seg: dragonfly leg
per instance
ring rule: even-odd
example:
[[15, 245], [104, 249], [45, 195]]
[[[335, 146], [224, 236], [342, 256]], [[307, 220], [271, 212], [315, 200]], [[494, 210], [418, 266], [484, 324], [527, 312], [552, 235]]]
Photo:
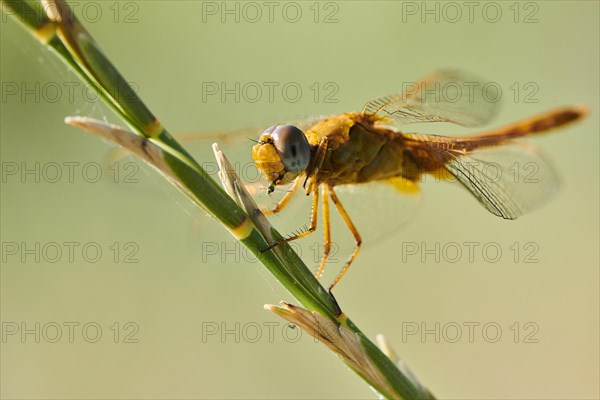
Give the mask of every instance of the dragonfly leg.
[[324, 186], [322, 202], [323, 206], [323, 224], [324, 232], [323, 253], [323, 257], [320, 264], [319, 268], [314, 276], [319, 280], [324, 271], [325, 265], [330, 253], [331, 245], [330, 217], [329, 198], [329, 186]]
[[320, 169], [324, 161], [328, 148], [329, 143], [327, 137], [324, 137], [319, 144], [315, 155], [313, 159], [309, 165], [306, 171], [306, 176], [303, 187], [307, 189], [307, 184], [310, 178], [311, 184], [308, 185], [307, 195], [313, 190], [312, 185], [318, 185], [317, 176]]
[[334, 205], [354, 237], [356, 245], [355, 249], [348, 260], [346, 264], [333, 282], [329, 288], [330, 293], [334, 287], [341, 279], [348, 269], [356, 257], [361, 247], [362, 240], [359, 233], [333, 189], [333, 187], [329, 187], [329, 194]]
[[280, 244], [289, 242], [303, 237], [308, 235], [316, 230], [317, 226], [317, 217], [319, 194], [319, 189], [317, 186], [313, 191], [311, 215], [310, 226], [304, 231], [295, 234], [291, 236], [277, 241], [273, 244], [266, 248], [263, 252], [271, 249], [275, 247]]
[[261, 210], [266, 215], [271, 215], [280, 212], [289, 202], [300, 187], [302, 183], [301, 176], [296, 178], [291, 188], [281, 199], [274, 207], [273, 209], [267, 210]]

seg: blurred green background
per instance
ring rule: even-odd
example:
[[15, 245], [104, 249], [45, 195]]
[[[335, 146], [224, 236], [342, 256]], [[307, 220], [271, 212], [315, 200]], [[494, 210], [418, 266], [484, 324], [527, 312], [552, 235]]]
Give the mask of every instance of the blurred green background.
[[[439, 398], [597, 398], [599, 394], [599, 230], [598, 77], [599, 3], [594, 1], [482, 2], [463, 3], [366, 1], [265, 3], [173, 1], [84, 1], [73, 3], [75, 12], [170, 132], [241, 128], [292, 116], [328, 114], [359, 110], [367, 100], [395, 91], [435, 69], [451, 67], [474, 71], [497, 83], [503, 89], [503, 106], [494, 124], [505, 123], [565, 104], [588, 104], [592, 113], [579, 125], [536, 139], [560, 173], [564, 187], [555, 200], [532, 214], [510, 223], [490, 215], [464, 191], [449, 184], [426, 183], [423, 188], [424, 203], [412, 223], [377, 246], [366, 247], [334, 294], [344, 309], [368, 336], [383, 332], [420, 380]], [[367, 386], [320, 345], [262, 309], [262, 304], [291, 299], [262, 267], [252, 260], [219, 224], [200, 213], [159, 175], [130, 158], [106, 161], [112, 146], [62, 123], [66, 115], [84, 115], [120, 123], [67, 69], [11, 18], [1, 14], [1, 102], [2, 224], [1, 312], [2, 316], [1, 397], [9, 398], [376, 398]], [[403, 256], [406, 242], [436, 249], [456, 242], [465, 254], [455, 263], [448, 254]], [[190, 147], [209, 168], [214, 164], [207, 142]], [[239, 97], [206, 91], [239, 82]], [[486, 244], [503, 250], [495, 263], [480, 251]], [[344, 260], [352, 240], [343, 233], [339, 259]], [[301, 226], [308, 220], [284, 215], [277, 219]], [[439, 125], [434, 132], [456, 134], [466, 130]], [[248, 140], [244, 152], [234, 156], [243, 166], [250, 158]], [[467, 258], [467, 242], [479, 243], [472, 262]], [[317, 249], [320, 233], [303, 247]]]

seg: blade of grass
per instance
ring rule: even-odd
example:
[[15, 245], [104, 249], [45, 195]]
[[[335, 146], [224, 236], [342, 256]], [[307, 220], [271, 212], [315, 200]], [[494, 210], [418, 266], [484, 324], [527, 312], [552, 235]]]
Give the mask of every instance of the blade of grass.
[[[169, 133], [149, 110], [109, 60], [91, 36], [80, 23], [64, 1], [48, 0], [42, 2], [43, 7], [33, 7], [24, 0], [0, 0], [3, 11], [17, 19], [43, 44], [49, 47], [87, 83], [97, 91], [105, 102], [128, 124], [132, 131], [83, 117], [70, 117], [65, 122], [116, 142], [129, 149], [163, 174], [194, 203], [206, 210], [223, 224], [241, 243], [245, 245], [290, 293], [309, 310], [285, 304], [285, 308], [270, 307], [272, 311], [284, 318], [291, 320], [307, 313], [321, 321], [327, 321], [339, 332], [333, 335], [340, 341], [333, 349], [346, 364], [381, 394], [389, 398], [432, 398], [431, 394], [412, 378], [397, 368], [342, 312], [334, 298], [323, 288], [289, 245], [284, 244], [266, 252], [260, 251], [281, 236], [265, 221], [235, 176], [228, 175], [238, 201], [234, 201], [200, 166]], [[304, 324], [303, 329], [310, 329]]]

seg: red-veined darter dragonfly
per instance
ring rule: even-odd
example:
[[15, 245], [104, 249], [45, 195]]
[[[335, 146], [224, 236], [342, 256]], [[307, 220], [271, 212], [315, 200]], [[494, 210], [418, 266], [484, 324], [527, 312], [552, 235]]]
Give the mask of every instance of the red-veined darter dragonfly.
[[[252, 156], [258, 168], [269, 182], [268, 193], [272, 192], [276, 186], [291, 184], [291, 188], [268, 214], [281, 212], [301, 187], [312, 197], [312, 208], [309, 227], [268, 247], [305, 237], [317, 229], [317, 213], [320, 195], [322, 203], [324, 240], [322, 258], [315, 277], [320, 278], [324, 271], [331, 247], [330, 200], [354, 237], [355, 249], [329, 288], [333, 289], [356, 258], [362, 243], [361, 235], [335, 192], [337, 187], [378, 182], [391, 185], [399, 194], [419, 191], [418, 184], [424, 175], [433, 175], [437, 178], [457, 180], [491, 213], [506, 219], [515, 219], [542, 204], [556, 191], [557, 181], [551, 170], [545, 170], [548, 180], [530, 185], [523, 185], [509, 178], [490, 179], [482, 169], [491, 166], [486, 160], [486, 155], [501, 147], [507, 155], [497, 166], [505, 169], [510, 168], [511, 154], [519, 154], [519, 160], [538, 161], [540, 155], [534, 146], [522, 143], [518, 139], [552, 130], [578, 120], [588, 113], [586, 107], [576, 106], [559, 108], [495, 129], [473, 135], [454, 137], [429, 134], [406, 133], [399, 128], [410, 123], [447, 122], [467, 127], [479, 126], [488, 122], [497, 110], [498, 101], [490, 101], [484, 90], [489, 87], [488, 82], [472, 74], [460, 71], [439, 71], [412, 85], [405, 92], [375, 99], [367, 103], [361, 112], [345, 113], [295, 125], [276, 125], [265, 129], [252, 149]], [[447, 88], [461, 89], [450, 94]]]

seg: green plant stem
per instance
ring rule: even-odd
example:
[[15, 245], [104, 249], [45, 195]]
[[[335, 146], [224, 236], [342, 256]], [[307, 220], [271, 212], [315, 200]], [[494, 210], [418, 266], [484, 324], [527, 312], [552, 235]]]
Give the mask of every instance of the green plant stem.
[[[149, 110], [76, 18], [63, 0], [43, 1], [43, 7], [34, 7], [23, 0], [1, 0], [2, 10], [20, 21], [40, 42], [54, 51], [84, 81], [94, 88], [119, 117], [125, 121], [132, 131], [87, 120], [70, 119], [70, 123], [105, 137], [131, 150], [160, 171], [192, 201], [207, 211], [223, 224], [241, 243], [245, 245], [288, 291], [315, 316], [322, 316], [333, 324], [343, 335], [340, 344], [360, 353], [364, 363], [356, 363], [338, 351], [345, 363], [380, 393], [389, 398], [432, 398], [431, 394], [420, 385], [397, 368], [342, 312], [334, 298], [323, 288], [303, 262], [287, 243], [265, 252], [261, 251], [281, 236], [271, 227], [259, 229], [252, 217], [229, 196], [169, 133]], [[288, 315], [276, 312], [284, 318]]]

